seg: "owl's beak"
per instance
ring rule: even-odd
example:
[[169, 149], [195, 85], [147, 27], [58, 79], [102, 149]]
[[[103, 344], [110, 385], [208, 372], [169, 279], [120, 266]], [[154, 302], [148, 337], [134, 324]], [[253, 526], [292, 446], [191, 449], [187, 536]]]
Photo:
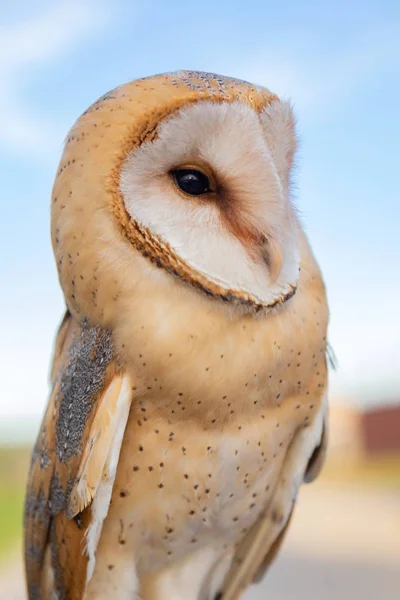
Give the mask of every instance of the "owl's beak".
[[282, 261], [283, 263], [282, 254], [280, 248], [277, 243], [273, 241], [265, 236], [262, 236], [260, 245], [259, 250], [259, 254], [261, 258], [266, 265], [268, 269], [270, 277], [270, 285], [274, 284], [278, 278], [282, 268]]

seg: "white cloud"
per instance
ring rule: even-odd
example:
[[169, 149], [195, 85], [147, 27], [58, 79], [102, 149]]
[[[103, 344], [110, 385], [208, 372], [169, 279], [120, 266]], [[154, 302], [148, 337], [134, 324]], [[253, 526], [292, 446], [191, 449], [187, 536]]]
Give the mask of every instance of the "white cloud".
[[20, 89], [28, 70], [46, 68], [93, 36], [100, 34], [110, 23], [111, 15], [105, 4], [99, 2], [70, 0], [69, 2], [53, 4], [40, 14], [30, 19], [0, 28], [0, 79], [2, 80], [3, 92], [0, 98], [0, 143], [15, 151], [46, 153], [52, 148], [60, 147], [66, 128], [61, 124], [59, 128], [51, 125], [43, 118], [31, 113], [25, 105]]
[[297, 110], [302, 118], [317, 120], [334, 112], [335, 108], [356, 94], [360, 94], [360, 88], [385, 70], [395, 73], [400, 63], [400, 51], [399, 24], [394, 22], [384, 28], [376, 31], [374, 36], [369, 35], [355, 37], [351, 40], [345, 40], [336, 52], [318, 55], [318, 44], [316, 48], [316, 55], [309, 56], [296, 55], [296, 39], [289, 46], [290, 54], [288, 54], [288, 45], [268, 48], [267, 57], [262, 65], [260, 60], [236, 68], [235, 72], [245, 79], [264, 85], [282, 97], [289, 97], [293, 99]]

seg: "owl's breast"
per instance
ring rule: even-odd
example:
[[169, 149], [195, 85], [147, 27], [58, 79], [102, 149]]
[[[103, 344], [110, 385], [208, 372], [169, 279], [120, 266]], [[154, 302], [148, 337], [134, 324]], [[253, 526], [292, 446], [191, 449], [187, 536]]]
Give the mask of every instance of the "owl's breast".
[[145, 310], [138, 305], [128, 334], [128, 327], [118, 330], [119, 340], [124, 340], [127, 361], [132, 371], [134, 399], [123, 442], [110, 509], [103, 530], [108, 542], [118, 544], [120, 539], [129, 546], [140, 571], [162, 568], [169, 561], [177, 561], [190, 552], [209, 544], [220, 544], [222, 549], [238, 542], [268, 504], [275, 491], [288, 450], [297, 432], [311, 424], [320, 408], [326, 381], [326, 320], [323, 305], [317, 295], [303, 294], [281, 311], [258, 319], [251, 316], [224, 315], [186, 303], [180, 303], [178, 311], [168, 295], [157, 299], [153, 311], [149, 300]]
[[[210, 427], [200, 420], [175, 420], [171, 414], [169, 419], [156, 410], [152, 410], [147, 403], [142, 402], [131, 413], [124, 439], [109, 513], [103, 534], [111, 537], [109, 543], [131, 544], [139, 570], [157, 569], [172, 560], [178, 560], [190, 551], [210, 543], [220, 544], [222, 549], [238, 541], [251, 526], [268, 503], [275, 488], [287, 450], [303, 416], [294, 418], [296, 412], [310, 415], [314, 410], [304, 406], [300, 409], [283, 407], [262, 408], [254, 412], [250, 419], [232, 415], [229, 421], [222, 426], [211, 423]], [[174, 408], [183, 413], [186, 401], [179, 395]]]

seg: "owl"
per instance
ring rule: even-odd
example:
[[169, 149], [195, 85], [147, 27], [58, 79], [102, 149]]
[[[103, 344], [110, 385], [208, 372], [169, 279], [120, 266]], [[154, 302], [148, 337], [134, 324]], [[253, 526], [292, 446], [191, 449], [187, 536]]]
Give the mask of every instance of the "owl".
[[323, 280], [291, 200], [291, 174], [297, 144], [292, 107], [264, 88], [239, 80], [201, 72], [182, 71], [137, 80], [108, 92], [83, 113], [68, 134], [52, 192], [51, 223], [53, 249], [67, 308], [57, 334], [52, 365], [50, 398], [32, 456], [25, 505], [25, 566], [29, 599], [234, 600], [252, 583], [261, 579], [277, 553], [289, 524], [301, 483], [314, 480], [324, 461], [327, 436], [327, 302]]

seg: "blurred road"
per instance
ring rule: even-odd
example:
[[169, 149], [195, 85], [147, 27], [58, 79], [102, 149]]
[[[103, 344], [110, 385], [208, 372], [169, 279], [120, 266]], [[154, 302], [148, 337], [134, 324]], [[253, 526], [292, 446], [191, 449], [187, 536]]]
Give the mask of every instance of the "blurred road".
[[[291, 529], [280, 556], [266, 578], [261, 584], [252, 587], [242, 600], [400, 600], [400, 490], [379, 490], [375, 488], [334, 486], [321, 482], [303, 488]], [[0, 600], [25, 600], [21, 563], [16, 559], [0, 572]]]
[[243, 600], [400, 600], [400, 489], [388, 491], [365, 487], [331, 486], [317, 482], [302, 489], [290, 532], [280, 556], [262, 583], [251, 588]]

